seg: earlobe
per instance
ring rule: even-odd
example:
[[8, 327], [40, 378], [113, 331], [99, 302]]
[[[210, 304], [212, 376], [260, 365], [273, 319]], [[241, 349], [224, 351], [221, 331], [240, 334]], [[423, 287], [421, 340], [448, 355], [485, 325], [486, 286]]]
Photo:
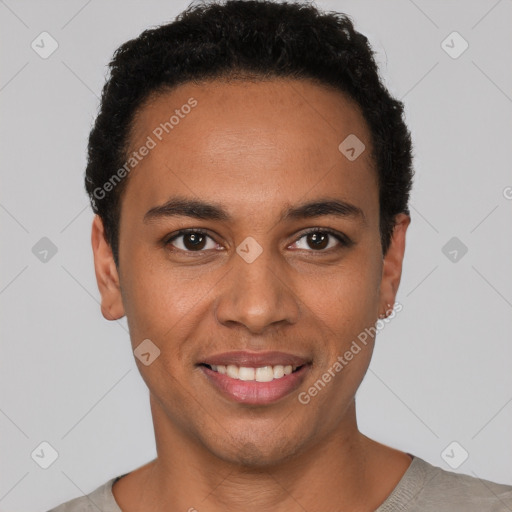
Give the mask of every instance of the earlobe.
[[395, 218], [395, 223], [389, 248], [384, 258], [380, 291], [380, 315], [388, 316], [392, 310], [401, 279], [403, 258], [404, 258], [405, 248], [406, 232], [411, 220], [409, 215], [400, 212]]
[[99, 215], [95, 215], [92, 225], [91, 240], [94, 259], [95, 272], [97, 283], [101, 296], [101, 310], [105, 319], [110, 320], [117, 320], [125, 315], [124, 308], [122, 301], [118, 271], [115, 264], [111, 248], [106, 239], [104, 229], [103, 223]]

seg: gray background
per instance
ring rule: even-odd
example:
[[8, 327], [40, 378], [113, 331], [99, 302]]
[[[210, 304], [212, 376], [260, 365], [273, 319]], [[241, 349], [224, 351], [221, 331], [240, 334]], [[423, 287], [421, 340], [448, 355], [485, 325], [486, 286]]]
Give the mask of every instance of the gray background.
[[[133, 360], [125, 320], [110, 323], [101, 316], [90, 245], [91, 212], [83, 187], [86, 139], [96, 111], [108, 61], [117, 46], [149, 27], [171, 20], [189, 1], [163, 2], [93, 1], [0, 1], [0, 46], [1, 160], [0, 219], [2, 230], [0, 290], [1, 337], [0, 458], [0, 511], [44, 511], [62, 501], [87, 493], [114, 476], [141, 466], [156, 455], [147, 391]], [[379, 335], [371, 367], [358, 393], [358, 415], [361, 432], [389, 445], [417, 455], [440, 467], [512, 485], [512, 346], [511, 342], [512, 314], [512, 187], [511, 159], [512, 69], [510, 65], [512, 1], [332, 1], [318, 2], [318, 6], [348, 13], [374, 46], [387, 86], [404, 102], [415, 145], [415, 186], [411, 203], [412, 223], [409, 229], [403, 278], [397, 299], [404, 308]], [[43, 440], [49, 442], [60, 456], [48, 469], [42, 469], [30, 456]], [[60, 46], [48, 59], [42, 59], [30, 46], [42, 31], [48, 31]], [[455, 30], [469, 43], [469, 48], [455, 60], [440, 45]], [[42, 237], [49, 237], [58, 252], [43, 263], [31, 250]], [[454, 262], [441, 249], [454, 236], [469, 249]], [[460, 459], [464, 449], [470, 456], [454, 470], [446, 462]], [[447, 43], [459, 51], [461, 41], [451, 39]], [[454, 440], [460, 445], [447, 449]]]

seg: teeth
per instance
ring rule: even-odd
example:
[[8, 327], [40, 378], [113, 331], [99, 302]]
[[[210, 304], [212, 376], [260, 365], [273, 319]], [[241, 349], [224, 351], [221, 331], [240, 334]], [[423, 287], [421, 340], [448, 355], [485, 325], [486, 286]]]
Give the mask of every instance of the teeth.
[[238, 378], [241, 380], [247, 381], [251, 380], [251, 381], [255, 379], [255, 369], [253, 368], [244, 367], [240, 367], [238, 373]]
[[230, 377], [233, 378], [238, 379], [239, 375], [239, 369], [237, 366], [233, 365], [228, 365], [226, 370], [226, 374]]
[[282, 378], [285, 374], [285, 367], [281, 366], [283, 365], [277, 365], [279, 366], [275, 366], [273, 372], [274, 378]]
[[290, 374], [298, 368], [298, 366], [286, 365], [265, 366], [256, 368], [250, 367], [239, 367], [235, 365], [211, 365], [211, 369], [221, 374], [225, 374], [230, 377], [236, 379], [246, 381], [269, 382], [275, 379], [279, 379]]
[[[258, 382], [270, 382], [275, 378], [279, 378], [283, 375], [279, 375], [278, 371], [278, 365], [274, 368], [271, 366], [261, 367], [256, 369], [255, 374], [255, 380]], [[283, 368], [280, 365], [279, 368]]]

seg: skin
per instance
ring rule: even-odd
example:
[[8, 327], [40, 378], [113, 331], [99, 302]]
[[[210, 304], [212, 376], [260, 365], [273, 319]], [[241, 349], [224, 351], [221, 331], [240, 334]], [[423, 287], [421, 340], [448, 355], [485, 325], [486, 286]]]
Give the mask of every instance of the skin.
[[[98, 215], [92, 223], [92, 242], [96, 275], [104, 318], [117, 319], [127, 315], [133, 349], [149, 337], [162, 353], [148, 367], [135, 359], [149, 390], [158, 458], [117, 481], [112, 490], [123, 512], [173, 510], [274, 512], [289, 511], [374, 511], [389, 495], [412, 462], [406, 453], [373, 441], [358, 431], [354, 397], [371, 361], [374, 338], [305, 406], [298, 401], [297, 394], [315, 384], [366, 327], [374, 326], [378, 316], [394, 303], [400, 281], [409, 216], [398, 214], [390, 248], [384, 258], [380, 244], [378, 186], [371, 154], [370, 134], [357, 106], [340, 93], [307, 81], [279, 79], [263, 82], [215, 80], [209, 83], [182, 85], [147, 102], [138, 115], [131, 137], [133, 150], [141, 146], [154, 129], [192, 96], [199, 103], [131, 172], [122, 201], [119, 244], [120, 264], [116, 267]], [[207, 356], [233, 350], [278, 350], [306, 357], [313, 362], [301, 388], [271, 405], [252, 406], [231, 401], [220, 395], [196, 365]], [[145, 224], [144, 213], [176, 194], [221, 205], [232, 215], [232, 221], [202, 220], [185, 217], [163, 218]], [[365, 219], [329, 216], [278, 222], [283, 207], [328, 197], [349, 202], [363, 210]], [[328, 248], [317, 249], [303, 233], [306, 228], [330, 228], [348, 236], [354, 243], [346, 248], [331, 236]], [[202, 228], [208, 233], [202, 254], [194, 252], [189, 238], [182, 236], [166, 247], [162, 241], [183, 228]], [[339, 143], [352, 133], [365, 143], [367, 149], [352, 163], [338, 149]], [[237, 254], [236, 247], [249, 235], [264, 249], [261, 255], [250, 265]]]

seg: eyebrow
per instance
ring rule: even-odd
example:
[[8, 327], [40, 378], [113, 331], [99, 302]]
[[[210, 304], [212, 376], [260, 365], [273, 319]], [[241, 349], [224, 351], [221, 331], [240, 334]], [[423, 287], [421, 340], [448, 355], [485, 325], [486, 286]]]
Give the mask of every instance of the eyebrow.
[[[144, 214], [143, 222], [148, 223], [162, 219], [181, 216], [204, 220], [213, 220], [229, 222], [233, 220], [232, 216], [219, 204], [196, 200], [184, 197], [176, 196], [171, 198], [164, 204], [153, 207]], [[329, 198], [319, 199], [294, 206], [288, 206], [281, 213], [279, 222], [306, 219], [324, 216], [333, 216], [358, 220], [366, 224], [366, 218], [362, 209], [350, 203], [338, 199]]]

